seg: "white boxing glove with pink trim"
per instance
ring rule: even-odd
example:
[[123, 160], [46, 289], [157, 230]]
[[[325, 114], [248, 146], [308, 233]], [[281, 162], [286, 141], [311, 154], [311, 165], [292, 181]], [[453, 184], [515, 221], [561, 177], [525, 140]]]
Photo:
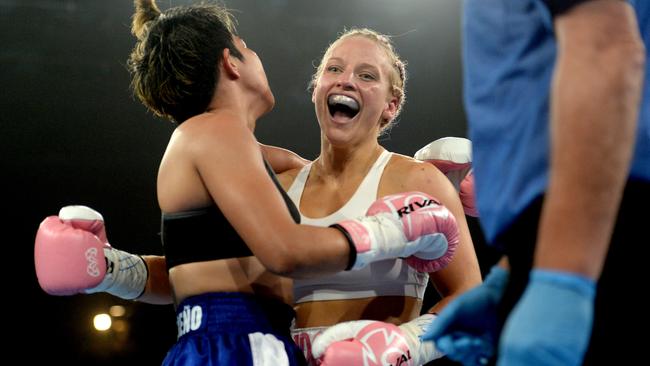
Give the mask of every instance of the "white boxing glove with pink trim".
[[356, 219], [339, 222], [333, 225], [344, 233], [353, 248], [348, 269], [358, 269], [376, 261], [393, 258], [406, 258], [406, 263], [421, 272], [433, 272], [445, 267], [451, 260], [459, 241], [459, 233], [456, 221], [452, 213], [434, 198], [422, 192], [406, 192], [384, 197], [374, 202], [367, 211], [367, 216]]
[[50, 295], [70, 295], [81, 293], [107, 292], [124, 299], [135, 299], [143, 293], [147, 281], [148, 273], [146, 264], [142, 257], [112, 248], [107, 241], [103, 218], [101, 214], [87, 206], [67, 206], [61, 209], [58, 216], [49, 216], [40, 224], [35, 241], [34, 255], [36, 274], [41, 288]]
[[458, 192], [466, 215], [474, 217], [478, 217], [478, 212], [476, 208], [474, 190], [474, 181], [472, 167], [472, 148], [470, 139], [458, 137], [445, 137], [436, 140], [426, 145], [415, 153], [414, 158], [431, 163], [447, 176]]
[[351, 321], [338, 324], [328, 328], [316, 337], [312, 346], [312, 351], [314, 358], [318, 359], [321, 366], [345, 365], [350, 366], [381, 365], [397, 365], [412, 366], [421, 365], [444, 356], [431, 341], [421, 342], [419, 338], [429, 324], [437, 317], [432, 314], [426, 314], [399, 326], [389, 323], [367, 320]]

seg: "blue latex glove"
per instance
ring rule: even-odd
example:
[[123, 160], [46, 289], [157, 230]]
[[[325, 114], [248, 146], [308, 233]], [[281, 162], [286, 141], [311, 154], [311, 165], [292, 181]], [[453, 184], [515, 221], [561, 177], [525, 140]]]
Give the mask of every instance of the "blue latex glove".
[[595, 290], [596, 286], [594, 280], [571, 273], [536, 269], [532, 271], [529, 283], [522, 297], [515, 307], [505, 323], [499, 346], [498, 366], [524, 365], [531, 366], [551, 365], [560, 366], [581, 364], [589, 342], [593, 320]]
[[440, 314], [420, 338], [424, 341], [434, 341], [438, 349], [444, 353], [451, 359], [467, 365], [484, 365], [495, 352], [501, 327], [497, 314], [497, 307], [505, 290], [508, 280], [508, 271], [495, 265], [481, 285], [463, 294], [446, 306]]

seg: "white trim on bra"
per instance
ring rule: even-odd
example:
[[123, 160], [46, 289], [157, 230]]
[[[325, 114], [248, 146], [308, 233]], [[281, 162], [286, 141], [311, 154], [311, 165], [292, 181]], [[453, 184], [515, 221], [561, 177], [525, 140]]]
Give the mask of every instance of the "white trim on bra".
[[[359, 270], [341, 272], [336, 274], [318, 278], [294, 280], [294, 302], [299, 303], [313, 301], [353, 299], [380, 296], [407, 296], [422, 299], [428, 279], [428, 274], [417, 272], [400, 259], [391, 259], [373, 263]], [[380, 181], [384, 170], [393, 154], [384, 150], [368, 172], [351, 198], [338, 210], [322, 218], [313, 218], [307, 217], [301, 213], [301, 224], [320, 226], [327, 226], [342, 220], [355, 218], [364, 215], [370, 205], [376, 200]], [[306, 182], [309, 176], [312, 163], [301, 169], [287, 192], [300, 212], [300, 203]]]

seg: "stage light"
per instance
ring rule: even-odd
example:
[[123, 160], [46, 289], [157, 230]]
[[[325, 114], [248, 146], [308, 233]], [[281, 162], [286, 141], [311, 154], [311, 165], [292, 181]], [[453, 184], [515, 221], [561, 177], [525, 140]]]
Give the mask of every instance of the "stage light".
[[126, 308], [124, 306], [120, 305], [112, 305], [109, 310], [109, 314], [113, 317], [120, 317], [124, 316], [126, 312]]
[[97, 314], [93, 319], [93, 324], [96, 330], [101, 331], [105, 331], [109, 329], [110, 329], [112, 322], [111, 318], [108, 314], [102, 313], [101, 314]]

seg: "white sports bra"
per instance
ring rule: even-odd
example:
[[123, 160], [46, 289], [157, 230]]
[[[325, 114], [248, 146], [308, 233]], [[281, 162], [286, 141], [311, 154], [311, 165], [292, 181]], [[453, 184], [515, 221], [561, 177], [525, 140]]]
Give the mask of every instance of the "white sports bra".
[[[294, 299], [295, 303], [314, 301], [352, 299], [364, 298], [380, 296], [407, 296], [422, 299], [429, 276], [425, 273], [418, 272], [409, 266], [401, 259], [392, 259], [375, 262], [359, 270], [340, 272], [336, 274], [312, 279], [294, 279]], [[351, 198], [337, 211], [325, 217], [319, 218], [308, 218], [301, 213], [301, 224], [320, 226], [327, 226], [345, 219], [352, 219], [364, 215], [368, 208], [377, 198], [378, 186], [385, 167], [392, 156], [390, 152], [384, 150], [361, 183]], [[302, 168], [287, 192], [299, 210], [302, 195], [312, 164]]]

